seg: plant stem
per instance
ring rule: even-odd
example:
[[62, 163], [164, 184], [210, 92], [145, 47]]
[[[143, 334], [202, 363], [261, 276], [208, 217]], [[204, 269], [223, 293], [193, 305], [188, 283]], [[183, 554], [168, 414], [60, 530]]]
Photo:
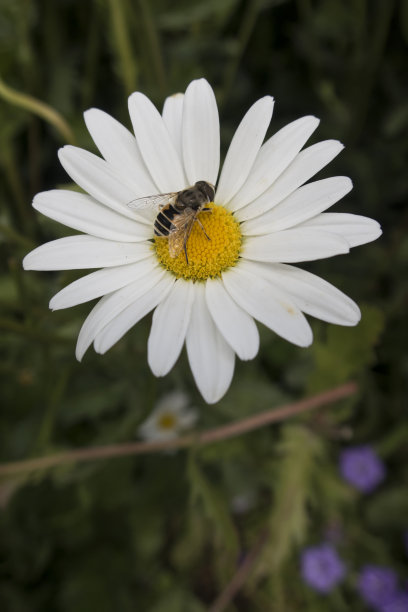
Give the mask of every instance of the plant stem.
[[149, 3], [145, 0], [139, 0], [139, 4], [143, 21], [143, 24], [151, 54], [152, 64], [152, 68], [155, 74], [155, 79], [159, 87], [160, 94], [163, 95], [167, 92], [166, 81], [166, 73], [163, 62], [158, 32], [154, 21], [152, 17], [151, 10]]
[[21, 335], [36, 341], [44, 345], [55, 343], [64, 344], [73, 341], [69, 338], [67, 338], [54, 334], [47, 334], [42, 330], [29, 327], [19, 322], [4, 317], [0, 317], [0, 331], [9, 332]]
[[9, 188], [14, 201], [10, 203], [6, 200], [10, 213], [10, 217], [13, 218], [15, 214], [17, 215], [20, 223], [26, 233], [31, 233], [31, 221], [29, 215], [29, 210], [27, 204], [27, 200], [17, 168], [14, 150], [13, 143], [9, 142], [6, 149], [2, 153], [2, 159], [1, 159], [4, 170], [5, 177], [8, 182]]
[[118, 59], [121, 74], [127, 95], [131, 93], [136, 89], [137, 83], [137, 75], [138, 71], [129, 37], [128, 28], [128, 21], [123, 0], [109, 0], [111, 19], [111, 23], [113, 39]]
[[8, 241], [13, 242], [28, 250], [29, 249], [33, 249], [35, 245], [33, 241], [29, 238], [21, 234], [13, 228], [5, 224], [0, 223], [0, 232]]
[[268, 537], [268, 533], [265, 529], [258, 539], [255, 545], [246, 556], [235, 574], [224, 590], [209, 609], [209, 612], [221, 612], [226, 609], [231, 602], [245, 583], [247, 579], [254, 567], [264, 547]]
[[40, 117], [52, 125], [60, 134], [64, 141], [74, 144], [75, 138], [71, 128], [65, 120], [55, 109], [31, 96], [17, 91], [6, 85], [0, 76], [0, 97], [14, 106], [22, 108]]
[[224, 79], [221, 96], [220, 105], [224, 104], [231, 90], [236, 74], [250, 38], [255, 26], [259, 10], [259, 0], [247, 0], [245, 12], [244, 12], [240, 27], [238, 34], [238, 49], [235, 55], [231, 60], [226, 69]]
[[374, 12], [375, 18], [374, 32], [372, 36], [371, 49], [368, 51], [367, 60], [363, 70], [357, 75], [354, 98], [350, 103], [354, 105], [353, 122], [350, 127], [349, 140], [355, 142], [363, 131], [370, 102], [372, 98], [372, 94], [376, 83], [376, 77], [384, 52], [395, 7], [395, 0], [390, 0], [378, 4], [378, 10]]
[[195, 445], [200, 446], [231, 438], [290, 418], [312, 409], [328, 404], [355, 394], [358, 389], [356, 383], [350, 382], [341, 386], [297, 402], [289, 404], [263, 412], [241, 420], [196, 434], [187, 435], [169, 441], [131, 442], [88, 448], [81, 448], [34, 459], [0, 464], [0, 476], [13, 475], [29, 471], [50, 468], [61, 464], [79, 461], [88, 461], [144, 454], [172, 449], [189, 447]]

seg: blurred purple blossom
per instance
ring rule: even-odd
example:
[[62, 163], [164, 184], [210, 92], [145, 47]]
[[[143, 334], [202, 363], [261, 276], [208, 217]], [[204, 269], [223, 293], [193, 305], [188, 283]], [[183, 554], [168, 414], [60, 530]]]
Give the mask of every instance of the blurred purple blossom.
[[397, 576], [392, 568], [372, 565], [366, 565], [360, 573], [358, 580], [358, 590], [362, 598], [366, 603], [370, 604], [376, 609], [382, 611], [384, 605], [392, 601], [397, 593]]
[[344, 450], [340, 456], [339, 466], [342, 477], [350, 484], [360, 491], [366, 493], [373, 491], [384, 479], [386, 473], [384, 464], [380, 458], [369, 445], [352, 447]]
[[386, 604], [380, 608], [380, 612], [408, 612], [408, 593], [400, 591], [396, 594], [394, 598]]
[[305, 549], [302, 554], [301, 559], [301, 571], [304, 582], [317, 591], [324, 593], [328, 593], [344, 578], [345, 572], [345, 565], [338, 555], [335, 549], [329, 544], [323, 544], [318, 546]]

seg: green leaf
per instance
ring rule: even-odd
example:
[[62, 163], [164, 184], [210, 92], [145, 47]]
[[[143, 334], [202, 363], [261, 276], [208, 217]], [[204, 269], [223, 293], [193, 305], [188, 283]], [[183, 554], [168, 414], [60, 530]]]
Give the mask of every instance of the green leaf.
[[149, 612], [204, 612], [208, 609], [191, 594], [181, 589], [174, 588], [166, 591], [166, 593], [153, 607], [149, 608]]
[[228, 505], [224, 498], [223, 492], [210, 482], [198, 464], [196, 459], [191, 453], [188, 464], [188, 473], [191, 489], [191, 503], [195, 506], [201, 507], [205, 517], [207, 518], [213, 531], [215, 544], [218, 550], [222, 552], [225, 557], [226, 566], [235, 563], [239, 548], [237, 533], [230, 516]]
[[117, 411], [126, 391], [126, 386], [122, 380], [115, 383], [107, 385], [106, 388], [90, 388], [86, 391], [80, 394], [71, 395], [63, 404], [61, 408], [61, 421], [67, 424], [72, 424], [85, 419], [94, 419], [108, 413]]
[[268, 575], [285, 561], [292, 549], [293, 545], [302, 543], [306, 538], [308, 522], [307, 508], [312, 496], [312, 480], [316, 473], [316, 469], [324, 454], [324, 445], [321, 439], [308, 429], [300, 425], [287, 425], [282, 428], [282, 437], [276, 449], [278, 456], [278, 463], [274, 470], [273, 479], [274, 496], [269, 523], [269, 531], [268, 542], [256, 571], [257, 577]]
[[174, 547], [171, 554], [172, 561], [181, 571], [185, 572], [191, 569], [197, 562], [207, 542], [207, 538], [206, 531], [203, 527], [203, 522], [201, 517], [194, 511], [190, 511], [184, 529]]
[[258, 369], [260, 368], [246, 362], [245, 369], [241, 368], [243, 372], [239, 372], [229, 391], [221, 400], [217, 405], [218, 410], [231, 418], [238, 419], [242, 417], [253, 415], [255, 411], [259, 412], [277, 407], [288, 401], [288, 395], [281, 390], [278, 385], [273, 384], [264, 377]]
[[159, 24], [162, 29], [175, 30], [185, 28], [192, 25], [196, 25], [200, 22], [208, 21], [213, 18], [213, 24], [221, 26], [234, 10], [238, 0], [207, 0], [200, 2], [183, 2], [184, 5], [181, 9], [179, 0], [177, 8], [161, 14], [159, 18]]
[[312, 393], [338, 385], [348, 380], [373, 363], [376, 359], [374, 350], [384, 326], [384, 314], [377, 308], [365, 305], [362, 309], [362, 319], [356, 327], [329, 326], [327, 330], [325, 341], [316, 341], [312, 348], [315, 366], [308, 383], [308, 391]]
[[366, 510], [367, 521], [373, 528], [383, 530], [388, 529], [403, 531], [402, 530], [406, 529], [408, 512], [408, 488], [400, 486], [391, 488], [374, 494]]

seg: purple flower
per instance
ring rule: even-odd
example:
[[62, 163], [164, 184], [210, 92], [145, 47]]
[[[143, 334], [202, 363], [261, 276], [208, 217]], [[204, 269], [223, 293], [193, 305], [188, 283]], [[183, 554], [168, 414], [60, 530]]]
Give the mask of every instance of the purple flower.
[[362, 598], [366, 603], [370, 604], [378, 610], [382, 610], [382, 606], [391, 601], [395, 596], [397, 592], [397, 575], [391, 568], [372, 565], [366, 565], [360, 573], [358, 580], [358, 590]]
[[405, 592], [400, 591], [394, 598], [382, 607], [381, 606], [380, 612], [408, 612], [408, 593], [403, 593]]
[[339, 465], [341, 475], [346, 481], [360, 491], [366, 493], [373, 491], [385, 478], [385, 466], [380, 458], [370, 446], [356, 446], [345, 450], [341, 453]]
[[328, 593], [344, 578], [345, 572], [345, 567], [343, 562], [339, 557], [335, 549], [330, 544], [323, 544], [318, 546], [305, 549], [302, 554], [301, 559], [301, 571], [304, 582], [317, 591], [323, 593]]

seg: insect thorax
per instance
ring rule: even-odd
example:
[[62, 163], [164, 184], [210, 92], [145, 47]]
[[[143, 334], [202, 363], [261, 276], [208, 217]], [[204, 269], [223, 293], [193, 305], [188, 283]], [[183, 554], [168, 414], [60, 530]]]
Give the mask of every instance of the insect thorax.
[[180, 192], [177, 197], [175, 204], [176, 208], [182, 210], [188, 207], [194, 210], [198, 210], [206, 204], [214, 200], [214, 189], [210, 184], [205, 181], [197, 181], [195, 185]]

